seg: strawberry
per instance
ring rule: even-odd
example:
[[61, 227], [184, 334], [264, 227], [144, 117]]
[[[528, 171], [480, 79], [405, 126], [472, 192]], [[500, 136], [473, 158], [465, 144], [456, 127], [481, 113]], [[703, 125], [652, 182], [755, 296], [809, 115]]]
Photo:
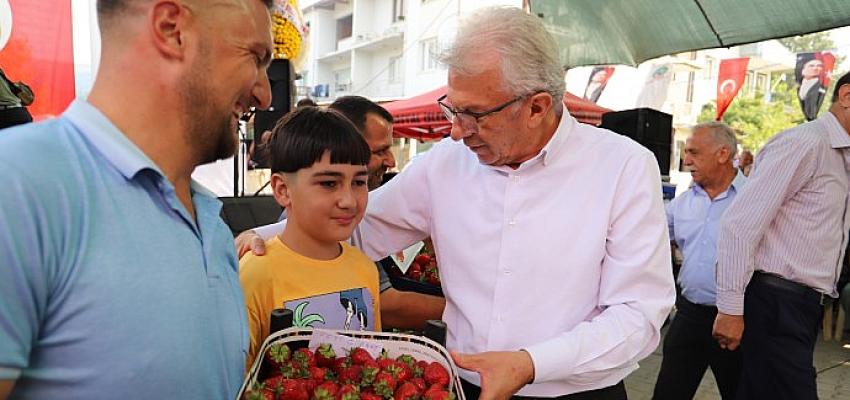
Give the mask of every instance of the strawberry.
[[336, 358], [336, 355], [330, 344], [321, 344], [317, 349], [315, 353], [316, 362], [317, 366], [325, 368], [329, 368], [333, 366], [333, 363]]
[[392, 374], [386, 371], [382, 371], [377, 374], [373, 387], [375, 393], [386, 398], [392, 397], [395, 391], [397, 384], [395, 379]]
[[339, 386], [334, 382], [330, 381], [325, 381], [327, 382], [322, 383], [316, 387], [313, 393], [312, 400], [334, 400], [339, 390]]
[[432, 387], [432, 388], [425, 392], [422, 396], [422, 400], [454, 400], [455, 398], [454, 394], [450, 393], [444, 389], [441, 389], [436, 387]]
[[282, 383], [286, 378], [280, 375], [277, 375], [272, 377], [265, 380], [262, 384], [263, 389], [272, 392], [276, 394], [280, 391]]
[[360, 392], [360, 399], [363, 400], [384, 400], [384, 398], [383, 397], [378, 395], [371, 391], [367, 390]]
[[349, 357], [340, 357], [336, 359], [335, 359], [333, 363], [332, 369], [338, 376], [341, 372], [341, 371], [351, 365], [351, 361]]
[[373, 384], [377, 375], [380, 371], [375, 362], [375, 366], [370, 366], [364, 365], [361, 370], [361, 386], [369, 386]]
[[280, 368], [281, 374], [284, 378], [288, 378], [295, 379], [305, 377], [310, 377], [309, 372], [302, 363], [296, 360], [292, 359]]
[[425, 275], [427, 283], [434, 286], [440, 286], [441, 282], [438, 274], [436, 273], [431, 273]]
[[393, 365], [389, 366], [385, 371], [390, 372], [399, 383], [407, 381], [413, 377], [412, 371], [407, 365], [397, 361]]
[[270, 346], [270, 347], [266, 354], [266, 359], [270, 364], [272, 370], [277, 370], [284, 365], [284, 363], [290, 359], [291, 352], [288, 346], [284, 343], [278, 343]]
[[254, 386], [243, 395], [243, 400], [277, 400], [277, 394], [275, 390], [270, 388], [267, 388], [265, 384], [254, 383]]
[[428, 361], [420, 360], [415, 362], [415, 364], [412, 369], [414, 377], [422, 377], [424, 372], [424, 369], [429, 365]]
[[355, 347], [350, 350], [349, 356], [351, 360], [354, 365], [364, 365], [367, 361], [375, 359], [364, 349], [359, 347]]
[[395, 364], [395, 360], [392, 359], [388, 357], [388, 355], [384, 350], [384, 353], [383, 351], [377, 360], [376, 360], [380, 369], [383, 370]]
[[410, 382], [404, 382], [398, 387], [394, 393], [393, 400], [416, 400], [420, 395], [420, 393], [416, 386]]
[[435, 384], [439, 384], [445, 386], [449, 384], [450, 377], [448, 371], [437, 361], [432, 362], [424, 369], [423, 376], [426, 382], [432, 385]]
[[316, 381], [323, 382], [326, 380], [327, 372], [326, 368], [316, 367], [309, 367], [309, 379]]
[[418, 281], [422, 281], [423, 277], [423, 272], [420, 270], [413, 270], [408, 272], [408, 277], [413, 280]]
[[336, 400], [360, 400], [360, 391], [359, 387], [353, 384], [346, 384], [341, 386], [336, 396]]
[[315, 356], [313, 352], [307, 348], [301, 348], [296, 350], [292, 357], [295, 360], [299, 361], [303, 366], [308, 367], [316, 366], [316, 360]]
[[425, 392], [428, 388], [428, 386], [424, 379], [420, 377], [415, 377], [411, 379], [410, 378], [409, 382], [415, 385], [420, 392]]
[[354, 383], [360, 383], [361, 379], [361, 374], [362, 368], [358, 365], [351, 365], [341, 371], [338, 377], [338, 381], [343, 384]]
[[279, 399], [284, 400], [309, 400], [309, 395], [306, 389], [301, 381], [292, 379], [284, 379], [281, 384], [281, 390], [279, 395]]
[[432, 260], [430, 256], [426, 254], [419, 254], [421, 255], [417, 255], [414, 259], [414, 263], [415, 262], [423, 266], [427, 266], [431, 263], [431, 259]]
[[416, 360], [411, 356], [407, 354], [404, 354], [396, 358], [396, 361], [403, 363], [412, 368], [415, 364]]

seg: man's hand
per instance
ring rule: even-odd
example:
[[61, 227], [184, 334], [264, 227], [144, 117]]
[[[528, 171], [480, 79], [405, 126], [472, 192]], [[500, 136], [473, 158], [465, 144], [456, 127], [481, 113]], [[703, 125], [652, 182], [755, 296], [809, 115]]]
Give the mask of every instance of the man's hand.
[[721, 348], [733, 351], [739, 347], [744, 329], [744, 319], [743, 315], [731, 315], [718, 313], [715, 320], [713, 328], [713, 336], [718, 342]]
[[505, 352], [486, 352], [475, 354], [464, 354], [452, 352], [451, 354], [458, 367], [479, 373], [481, 382], [481, 391], [480, 400], [499, 400], [508, 399], [523, 387], [534, 380], [534, 367], [532, 357], [525, 351], [509, 351]]
[[254, 255], [261, 256], [265, 255], [266, 250], [265, 243], [260, 236], [256, 234], [253, 230], [247, 230], [238, 235], [235, 240], [235, 245], [237, 250], [238, 258], [242, 258], [247, 252], [252, 251]]

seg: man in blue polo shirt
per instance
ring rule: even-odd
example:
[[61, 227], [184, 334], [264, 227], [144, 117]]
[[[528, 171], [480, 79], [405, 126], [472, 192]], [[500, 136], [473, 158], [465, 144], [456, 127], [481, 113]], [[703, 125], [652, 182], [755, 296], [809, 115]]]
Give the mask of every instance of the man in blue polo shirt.
[[681, 290], [677, 303], [677, 314], [670, 326], [664, 341], [662, 364], [654, 391], [653, 399], [692, 399], [708, 367], [715, 376], [721, 395], [724, 399], [734, 399], [741, 373], [741, 350], [732, 351], [721, 349], [712, 335], [712, 329], [717, 310], [715, 303], [716, 291], [715, 272], [718, 225], [722, 215], [745, 184], [747, 178], [732, 165], [737, 149], [737, 141], [731, 128], [723, 123], [711, 122], [695, 126], [685, 146], [685, 166], [691, 169], [694, 186], [670, 202], [666, 207], [670, 237], [683, 252], [684, 261], [677, 280]]
[[76, 100], [59, 119], [7, 129], [0, 136], [0, 312], [0, 398], [133, 399], [233, 399], [243, 379], [244, 358], [248, 343], [244, 303], [237, 275], [237, 263], [230, 233], [219, 217], [220, 202], [189, 178], [195, 166], [231, 155], [235, 150], [238, 118], [252, 106], [267, 107], [271, 100], [266, 71], [271, 55], [269, 1], [253, 0], [99, 0], [97, 6], [102, 39], [101, 65], [89, 100]]

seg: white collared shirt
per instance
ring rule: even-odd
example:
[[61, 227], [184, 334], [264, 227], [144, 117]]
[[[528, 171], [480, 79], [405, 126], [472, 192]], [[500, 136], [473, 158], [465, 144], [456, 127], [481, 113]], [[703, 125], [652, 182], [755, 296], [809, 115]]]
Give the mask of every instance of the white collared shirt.
[[[651, 353], [660, 341], [660, 328], [675, 300], [666, 217], [663, 206], [659, 169], [653, 155], [635, 142], [612, 132], [579, 123], [565, 112], [555, 135], [538, 156], [515, 169], [485, 166], [462, 143], [444, 139], [387, 184], [370, 193], [367, 212], [353, 239], [373, 259], [380, 259], [430, 235], [433, 239], [447, 302], [443, 318], [449, 328], [446, 346], [451, 350], [470, 353], [488, 351], [527, 349], [534, 362], [535, 382], [517, 393], [526, 396], [556, 396], [615, 385], [637, 367], [637, 362]], [[254, 230], [266, 238], [281, 230], [281, 225]], [[462, 378], [479, 385], [478, 373], [461, 370]]]
[[[525, 349], [532, 355], [537, 379], [517, 394], [528, 396], [554, 396], [615, 385], [637, 367], [637, 361], [651, 353], [659, 343], [659, 330], [675, 300], [667, 226], [662, 200], [659, 170], [653, 154], [628, 138], [578, 122], [565, 112], [555, 135], [537, 157], [516, 168], [484, 166], [462, 143], [444, 139], [383, 187], [370, 193], [367, 214], [359, 228], [364, 252], [376, 260], [429, 236], [433, 239], [447, 302], [443, 318], [449, 328], [447, 348], [466, 353]], [[463, 370], [463, 378], [479, 384], [479, 375]]]

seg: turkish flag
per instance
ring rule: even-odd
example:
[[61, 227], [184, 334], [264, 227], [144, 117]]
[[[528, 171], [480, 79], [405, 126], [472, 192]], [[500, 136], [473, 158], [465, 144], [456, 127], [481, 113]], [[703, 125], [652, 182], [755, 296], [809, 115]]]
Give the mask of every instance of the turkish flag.
[[720, 121], [723, 115], [743, 85], [745, 80], [749, 58], [737, 58], [722, 60], [720, 64], [719, 69], [717, 92], [717, 115], [716, 120]]
[[37, 120], [61, 114], [75, 97], [75, 87], [72, 36], [72, 23], [71, 0], [0, 0], [0, 66], [11, 81], [22, 81], [31, 87], [35, 96], [35, 102], [27, 108]]

